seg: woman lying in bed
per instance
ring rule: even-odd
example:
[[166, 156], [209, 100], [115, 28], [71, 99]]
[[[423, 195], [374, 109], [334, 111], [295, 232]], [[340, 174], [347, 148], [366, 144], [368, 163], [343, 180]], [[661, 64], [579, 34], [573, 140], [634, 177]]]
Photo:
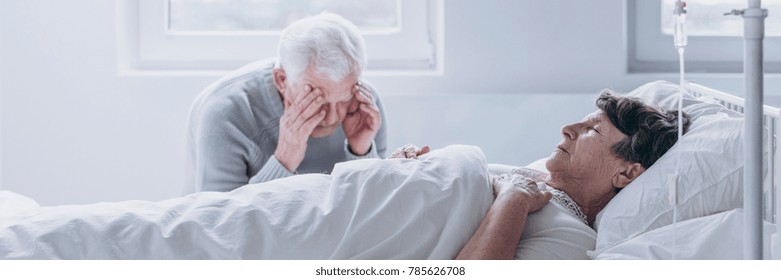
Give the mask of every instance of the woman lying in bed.
[[[522, 236], [534, 235], [524, 231], [528, 215], [543, 208], [552, 197], [559, 204], [581, 219], [584, 224], [592, 225], [597, 215], [618, 192], [641, 174], [666, 152], [677, 140], [678, 112], [662, 112], [637, 100], [615, 95], [608, 90], [602, 92], [595, 104], [600, 109], [586, 116], [582, 121], [562, 127], [563, 139], [546, 162], [548, 174], [530, 169], [515, 169], [512, 175], [507, 174], [494, 178], [493, 187], [496, 198], [477, 230], [458, 255], [458, 259], [509, 259], [535, 252], [524, 252], [523, 246], [519, 247]], [[399, 156], [407, 155], [414, 157], [428, 151], [425, 147], [420, 152], [410, 151], [395, 154]], [[544, 247], [529, 245], [528, 250], [557, 250], [556, 246]], [[683, 126], [686, 131], [690, 123], [689, 117], [684, 114]], [[542, 230], [537, 230], [537, 235], [551, 237]]]
[[[30, 199], [0, 191], [0, 259], [443, 259], [464, 258], [507, 259], [587, 259], [586, 251], [594, 248], [596, 233], [588, 226], [616, 193], [656, 161], [676, 140], [676, 114], [659, 112], [639, 102], [604, 92], [596, 102], [599, 110], [583, 120], [562, 129], [563, 140], [546, 163], [550, 174], [525, 169], [492, 179], [482, 150], [472, 146], [450, 146], [427, 153], [418, 160], [395, 160], [365, 159], [337, 164], [331, 174], [305, 174], [242, 187], [230, 192], [202, 192], [158, 202], [131, 201], [40, 207]], [[426, 151], [412, 150], [402, 154], [406, 157], [416, 157]], [[556, 203], [547, 203], [551, 196]]]

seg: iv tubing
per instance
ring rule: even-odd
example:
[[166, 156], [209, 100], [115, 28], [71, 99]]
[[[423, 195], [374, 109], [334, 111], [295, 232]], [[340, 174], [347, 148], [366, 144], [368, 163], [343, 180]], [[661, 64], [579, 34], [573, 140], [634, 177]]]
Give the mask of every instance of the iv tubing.
[[[675, 8], [673, 12], [674, 16], [674, 44], [679, 55], [679, 67], [680, 75], [678, 99], [677, 138], [676, 142], [680, 143], [683, 133], [683, 111], [682, 106], [685, 83], [684, 52], [687, 44], [685, 20], [686, 14], [686, 7], [685, 2], [678, 0], [675, 4]], [[671, 259], [676, 259], [677, 255], [677, 247], [678, 197], [678, 187], [680, 172], [681, 151], [677, 150], [676, 171], [673, 177], [674, 181], [670, 190], [670, 202], [673, 208], [673, 223], [672, 254]]]

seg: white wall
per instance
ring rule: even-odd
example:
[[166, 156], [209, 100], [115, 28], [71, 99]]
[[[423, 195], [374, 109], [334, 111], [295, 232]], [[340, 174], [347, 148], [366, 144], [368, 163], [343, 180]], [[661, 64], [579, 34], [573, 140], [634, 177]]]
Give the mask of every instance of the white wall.
[[178, 194], [182, 171], [184, 123], [189, 104], [195, 94], [213, 79], [199, 78], [120, 78], [115, 76], [115, 1], [71, 1], [37, 0], [33, 1], [4, 1], [2, 14], [3, 26], [2, 72], [3, 166], [2, 187], [33, 197], [43, 204], [82, 203], [100, 200], [161, 199]]
[[[116, 24], [115, 1], [95, 0], [48, 0], [14, 1], [0, 0], [0, 101], [0, 187], [35, 198], [43, 205], [136, 199], [157, 200], [176, 196], [180, 194], [184, 161], [184, 127], [190, 103], [196, 94], [218, 77], [116, 77], [115, 36]], [[454, 143], [476, 144], [484, 148], [490, 162], [523, 164], [548, 154], [559, 138], [558, 127], [591, 111], [593, 95], [605, 86], [624, 92], [648, 81], [662, 78], [675, 81], [676, 75], [629, 75], [625, 73], [621, 0], [591, 1], [498, 1], [448, 0], [445, 5], [446, 31], [445, 75], [440, 77], [376, 77], [371, 80], [383, 93], [391, 129], [391, 148], [409, 142], [439, 147]], [[742, 91], [742, 79], [735, 75], [708, 77], [700, 75], [693, 79], [727, 91]], [[768, 93], [781, 88], [779, 78], [767, 78]]]
[[[5, 76], [5, 74], [2, 70], [4, 69], [3, 64], [4, 66], [3, 55], [3, 38], [2, 34], [5, 34], [3, 28], [5, 25], [2, 18], [0, 18], [0, 190], [3, 190], [3, 184], [2, 186], [3, 176], [2, 177], [3, 169], [3, 156], [2, 133], [3, 121], [2, 116], [3, 100], [3, 79], [1, 78]], [[3, 4], [0, 0], [0, 15], [4, 14], [3, 13]]]

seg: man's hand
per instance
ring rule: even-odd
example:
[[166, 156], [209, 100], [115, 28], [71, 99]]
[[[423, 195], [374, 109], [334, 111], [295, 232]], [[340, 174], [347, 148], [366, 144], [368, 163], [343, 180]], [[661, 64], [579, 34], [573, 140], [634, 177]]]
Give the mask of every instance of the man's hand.
[[351, 151], [354, 155], [362, 156], [367, 154], [371, 148], [371, 144], [378, 131], [381, 126], [381, 114], [378, 107], [374, 103], [371, 91], [359, 82], [354, 86], [353, 90], [354, 98], [349, 106], [345, 117], [342, 123], [342, 126]]
[[318, 89], [312, 90], [310, 86], [306, 86], [303, 93], [298, 96], [291, 102], [285, 102], [285, 109], [280, 121], [279, 139], [275, 152], [275, 156], [280, 163], [290, 172], [295, 172], [297, 168], [303, 160], [306, 152], [308, 139], [316, 126], [322, 121], [326, 114], [322, 108], [325, 99], [322, 92]]
[[407, 144], [397, 149], [388, 157], [392, 159], [399, 158], [416, 159], [421, 156], [429, 152], [431, 147], [427, 146], [420, 148], [415, 145], [411, 144]]

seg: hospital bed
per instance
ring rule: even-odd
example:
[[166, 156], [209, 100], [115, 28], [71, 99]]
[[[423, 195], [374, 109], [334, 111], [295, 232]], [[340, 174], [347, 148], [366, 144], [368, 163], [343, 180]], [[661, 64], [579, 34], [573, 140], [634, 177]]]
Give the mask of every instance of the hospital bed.
[[[243, 187], [228, 193], [204, 192], [158, 202], [136, 201], [41, 207], [32, 199], [7, 191], [0, 191], [0, 259], [452, 259], [476, 229], [492, 201], [491, 177], [518, 167], [488, 164], [479, 147], [455, 145], [436, 150], [421, 159], [369, 159], [338, 164], [331, 174], [306, 174]], [[517, 258], [668, 259], [740, 259], [743, 217], [742, 204], [743, 131], [742, 102], [740, 98], [689, 82], [682, 106], [693, 118], [691, 129], [668, 153], [616, 196], [598, 216], [593, 229], [578, 223], [552, 202], [528, 220], [524, 237], [516, 252]], [[765, 106], [764, 171], [764, 259], [781, 259], [778, 222], [777, 141], [779, 109]], [[678, 85], [657, 80], [627, 94], [668, 109], [677, 108]], [[544, 169], [543, 158], [526, 167]]]

